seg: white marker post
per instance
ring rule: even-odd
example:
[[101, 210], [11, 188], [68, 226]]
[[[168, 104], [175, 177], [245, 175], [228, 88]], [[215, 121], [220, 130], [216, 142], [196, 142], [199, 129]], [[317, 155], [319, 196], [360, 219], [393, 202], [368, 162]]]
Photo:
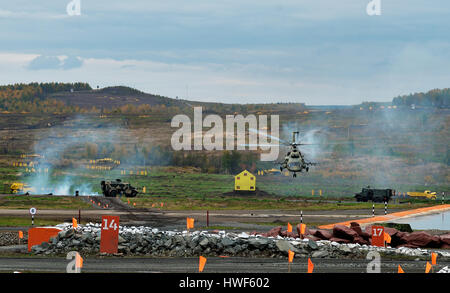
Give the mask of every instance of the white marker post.
[[31, 209], [30, 207], [29, 213], [31, 214], [32, 220], [32, 226], [34, 226], [34, 215], [35, 215], [37, 211], [36, 208], [32, 207]]

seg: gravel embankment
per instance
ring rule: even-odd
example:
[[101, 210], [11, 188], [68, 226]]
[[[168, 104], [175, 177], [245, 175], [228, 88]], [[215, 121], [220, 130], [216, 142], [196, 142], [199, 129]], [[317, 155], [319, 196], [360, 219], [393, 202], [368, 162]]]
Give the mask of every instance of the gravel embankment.
[[[274, 237], [267, 237], [256, 235], [229, 233], [222, 231], [215, 233], [204, 231], [196, 231], [188, 233], [187, 231], [160, 231], [159, 229], [141, 226], [119, 226], [119, 241], [118, 252], [122, 255], [137, 255], [160, 256], [187, 257], [202, 255], [207, 256], [219, 256], [223, 255], [247, 257], [286, 257], [289, 250], [295, 252], [295, 257], [302, 258], [310, 257], [315, 258], [366, 258], [368, 251], [377, 251], [383, 256], [389, 256], [393, 257], [406, 256], [422, 259], [429, 259], [431, 255], [431, 250], [419, 248], [387, 248], [356, 244], [342, 244], [332, 241], [323, 240], [317, 241], [309, 239]], [[86, 254], [98, 254], [100, 245], [100, 224], [90, 224], [79, 226], [75, 231], [69, 224], [58, 226], [64, 230], [48, 242], [32, 247], [32, 253], [46, 255], [63, 254], [69, 251], [76, 250]], [[450, 251], [437, 251], [440, 259], [450, 261]]]

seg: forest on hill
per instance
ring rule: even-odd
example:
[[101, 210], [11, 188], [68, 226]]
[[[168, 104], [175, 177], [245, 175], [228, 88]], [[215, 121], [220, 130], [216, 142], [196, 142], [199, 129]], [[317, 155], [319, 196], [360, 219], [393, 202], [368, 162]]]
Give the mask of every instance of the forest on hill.
[[406, 95], [396, 97], [392, 100], [393, 105], [402, 106], [410, 106], [414, 104], [416, 106], [437, 107], [440, 108], [450, 108], [450, 88], [445, 88], [443, 89], [434, 89], [424, 93], [423, 92]]
[[302, 103], [283, 103], [251, 104], [234, 104], [188, 101], [145, 93], [135, 89], [124, 86], [116, 86], [93, 90], [88, 83], [54, 83], [41, 83], [17, 84], [0, 86], [0, 112], [7, 113], [34, 113], [39, 114], [43, 113], [54, 114], [89, 113], [114, 114], [174, 114], [186, 112], [192, 112], [192, 107], [201, 106], [206, 113], [213, 114], [247, 113], [264, 114], [275, 112], [280, 113], [295, 113], [304, 111], [307, 107]]
[[24, 112], [40, 113], [69, 112], [73, 110], [62, 102], [53, 99], [49, 99], [48, 96], [54, 93], [66, 91], [73, 91], [92, 90], [89, 84], [80, 82], [72, 83], [61, 83], [54, 82], [50, 83], [33, 83], [25, 84], [21, 83], [9, 85], [0, 86], [0, 110], [4, 112], [13, 112], [17, 113]]
[[[296, 114], [301, 113], [308, 108], [302, 103], [280, 103], [254, 104], [234, 104], [188, 101], [176, 98], [170, 98], [158, 95], [148, 94], [135, 89], [124, 86], [116, 86], [93, 90], [89, 84], [81, 82], [69, 83], [60, 83], [56, 82], [46, 83], [39, 83], [35, 82], [27, 84], [22, 83], [0, 86], [0, 112], [7, 113], [40, 113], [59, 114], [85, 113], [120, 114], [173, 114], [187, 111], [191, 112], [191, 108], [195, 106], [202, 106], [204, 111], [209, 114], [252, 113], [257, 114], [282, 113]], [[431, 90], [425, 93], [417, 93], [395, 97], [392, 101], [392, 105], [399, 106], [409, 106], [413, 105], [425, 107], [450, 108], [450, 88]]]

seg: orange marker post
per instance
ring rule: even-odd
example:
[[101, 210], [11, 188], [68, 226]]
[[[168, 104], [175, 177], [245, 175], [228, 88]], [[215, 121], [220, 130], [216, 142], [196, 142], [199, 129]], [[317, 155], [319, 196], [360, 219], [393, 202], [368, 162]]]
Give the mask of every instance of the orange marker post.
[[72, 225], [75, 230], [78, 226], [77, 221], [75, 218], [74, 218], [72, 218]]
[[80, 270], [83, 266], [83, 259], [78, 252], [76, 255], [76, 268], [80, 268]]
[[303, 235], [305, 234], [306, 228], [306, 224], [300, 224], [300, 234]]
[[201, 256], [199, 258], [199, 272], [202, 272], [205, 266], [207, 259], [205, 257]]
[[187, 227], [188, 231], [189, 229], [193, 229], [194, 227], [194, 218], [187, 218]]
[[21, 242], [21, 239], [23, 239], [23, 231], [18, 231], [19, 242], [19, 246]]
[[431, 271], [432, 267], [432, 265], [428, 262], [427, 261], [425, 273], [429, 273]]
[[289, 223], [287, 223], [287, 232], [292, 232], [292, 225]]
[[293, 260], [295, 253], [293, 251], [289, 250], [288, 251], [288, 273], [292, 272], [291, 271], [291, 264], [293, 261]]
[[292, 263], [294, 258], [295, 254], [293, 251], [289, 250], [288, 253], [288, 262], [291, 263]]
[[432, 252], [431, 257], [431, 262], [432, 260], [431, 264], [433, 265], [436, 265], [437, 263], [437, 253]]
[[391, 241], [391, 237], [388, 233], [384, 232], [384, 236], [385, 248], [387, 245], [388, 242], [390, 245]]
[[314, 267], [314, 265], [310, 259], [309, 257], [308, 260], [308, 273], [313, 273]]

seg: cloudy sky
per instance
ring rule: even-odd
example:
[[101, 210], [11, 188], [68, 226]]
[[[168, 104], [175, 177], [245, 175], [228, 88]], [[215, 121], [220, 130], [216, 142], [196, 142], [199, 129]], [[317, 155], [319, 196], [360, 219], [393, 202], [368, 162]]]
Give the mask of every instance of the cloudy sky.
[[309, 105], [337, 104], [342, 105], [359, 103], [363, 101], [388, 101], [398, 95], [450, 86], [450, 0], [381, 0], [381, 16], [368, 16], [366, 7], [370, 0], [280, 0], [274, 1], [250, 0], [80, 0], [81, 15], [69, 16], [66, 9], [71, 0], [18, 0], [12, 1], [0, 0], [0, 84], [39, 81], [88, 82], [94, 87], [98, 86], [127, 85], [149, 93], [204, 101], [251, 103], [260, 102], [304, 102]]

